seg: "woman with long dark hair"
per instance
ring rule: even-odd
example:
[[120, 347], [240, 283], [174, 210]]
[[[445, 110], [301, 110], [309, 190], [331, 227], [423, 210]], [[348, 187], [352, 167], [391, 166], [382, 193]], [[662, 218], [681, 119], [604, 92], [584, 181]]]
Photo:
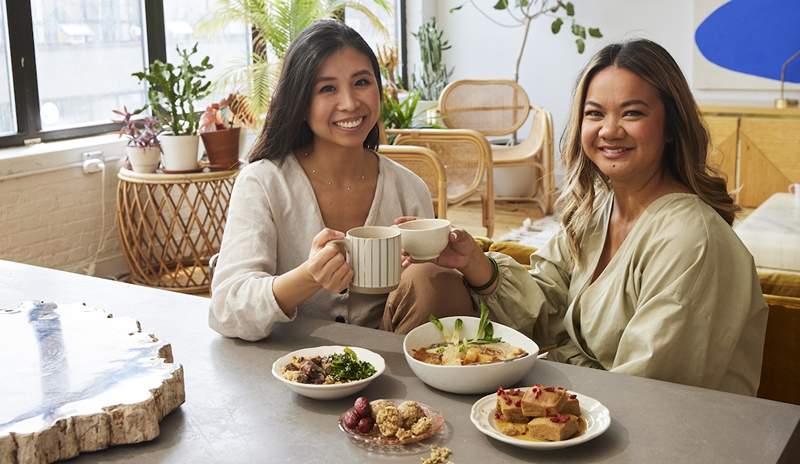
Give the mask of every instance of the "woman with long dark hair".
[[[250, 164], [240, 172], [233, 190], [226, 226], [212, 284], [212, 302], [209, 314], [209, 326], [226, 336], [255, 340], [269, 336], [275, 323], [292, 321], [298, 313], [377, 328], [387, 307], [413, 312], [413, 305], [427, 305], [424, 295], [436, 295], [419, 287], [414, 298], [407, 297], [415, 278], [422, 286], [429, 285], [431, 274], [457, 273], [428, 264], [419, 271], [403, 272], [400, 288], [388, 296], [349, 294], [345, 291], [354, 274], [340, 249], [330, 242], [344, 237], [345, 230], [364, 225], [389, 225], [404, 216], [433, 217], [431, 194], [422, 180], [407, 169], [378, 154], [381, 78], [377, 58], [359, 34], [341, 22], [323, 19], [305, 29], [288, 48], [264, 128], [250, 155]], [[472, 307], [468, 295], [459, 300], [449, 300], [448, 305]]]

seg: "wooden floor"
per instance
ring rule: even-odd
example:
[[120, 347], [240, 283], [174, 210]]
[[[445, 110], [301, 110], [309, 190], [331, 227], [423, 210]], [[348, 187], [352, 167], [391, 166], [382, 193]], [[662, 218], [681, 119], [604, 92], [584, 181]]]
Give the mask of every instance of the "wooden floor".
[[[492, 239], [497, 239], [513, 229], [519, 228], [526, 218], [538, 219], [544, 216], [541, 210], [532, 202], [496, 202], [495, 207], [494, 231]], [[481, 223], [481, 205], [478, 201], [456, 207], [448, 207], [447, 217], [455, 227], [463, 228], [473, 235], [487, 236], [486, 230]]]

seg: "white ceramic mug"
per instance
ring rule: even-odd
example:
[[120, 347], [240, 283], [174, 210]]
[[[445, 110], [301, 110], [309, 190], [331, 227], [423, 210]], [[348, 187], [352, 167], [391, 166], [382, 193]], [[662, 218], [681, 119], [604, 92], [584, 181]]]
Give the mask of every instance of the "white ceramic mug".
[[794, 195], [794, 201], [795, 205], [800, 207], [800, 182], [796, 183], [793, 183], [788, 186], [788, 191]]
[[401, 231], [402, 235], [402, 244], [403, 248], [413, 259], [421, 261], [436, 259], [447, 246], [449, 240], [450, 228], [451, 223], [447, 220], [441, 219], [417, 219], [393, 226]]
[[395, 289], [399, 284], [401, 269], [401, 234], [399, 230], [391, 227], [373, 226], [364, 226], [351, 229], [347, 231], [345, 239], [331, 242], [345, 248], [348, 262], [354, 270], [354, 276], [349, 288], [351, 292], [365, 294], [383, 294], [388, 293]]

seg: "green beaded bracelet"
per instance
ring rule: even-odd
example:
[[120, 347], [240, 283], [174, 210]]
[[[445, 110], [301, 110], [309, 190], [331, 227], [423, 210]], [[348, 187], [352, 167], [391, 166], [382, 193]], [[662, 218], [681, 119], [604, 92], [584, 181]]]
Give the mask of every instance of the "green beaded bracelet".
[[485, 290], [489, 288], [494, 285], [498, 278], [499, 274], [499, 267], [497, 262], [491, 257], [486, 256], [490, 261], [492, 265], [492, 273], [491, 277], [487, 283], [481, 286], [476, 287], [471, 285], [467, 282], [468, 287], [475, 292], [480, 292]]

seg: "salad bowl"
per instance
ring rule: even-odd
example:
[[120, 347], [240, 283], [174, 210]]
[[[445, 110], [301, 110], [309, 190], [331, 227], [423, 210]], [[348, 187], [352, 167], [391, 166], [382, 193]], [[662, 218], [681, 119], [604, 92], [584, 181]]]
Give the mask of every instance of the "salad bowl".
[[[499, 386], [510, 387], [516, 384], [531, 368], [536, 360], [539, 347], [535, 342], [523, 334], [507, 326], [492, 322], [493, 336], [515, 347], [523, 349], [527, 354], [523, 356], [503, 361], [481, 364], [453, 365], [441, 365], [431, 364], [415, 359], [412, 355], [413, 351], [446, 340], [441, 329], [432, 321], [411, 330], [404, 339], [403, 346], [404, 355], [411, 369], [418, 378], [431, 387], [447, 392], [461, 394], [476, 394], [496, 391]], [[445, 333], [455, 327], [457, 320], [461, 320], [461, 332], [465, 337], [470, 338], [477, 334], [482, 321], [478, 317], [446, 317], [438, 321], [445, 329]]]
[[[274, 377], [283, 383], [291, 390], [298, 394], [309, 398], [326, 400], [343, 398], [354, 394], [364, 389], [374, 380], [385, 371], [385, 362], [382, 356], [364, 348], [339, 346], [321, 346], [319, 347], [300, 349], [287, 354], [276, 360], [272, 366], [272, 373]], [[374, 366], [375, 372], [367, 378], [340, 383], [330, 384], [309, 384], [293, 381], [284, 377], [283, 370], [291, 362], [294, 357], [304, 357], [325, 356], [345, 353], [346, 348], [354, 353], [359, 361], [364, 361]]]

